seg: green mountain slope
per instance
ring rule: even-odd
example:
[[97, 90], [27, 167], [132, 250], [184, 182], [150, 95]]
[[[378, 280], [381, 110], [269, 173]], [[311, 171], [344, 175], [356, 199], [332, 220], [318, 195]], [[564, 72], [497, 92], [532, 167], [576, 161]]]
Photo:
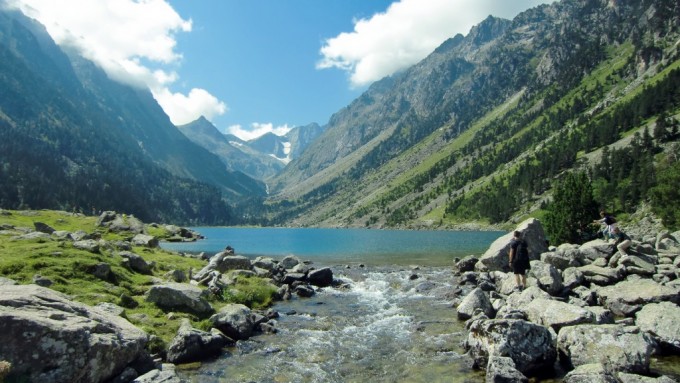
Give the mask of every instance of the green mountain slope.
[[75, 56], [70, 57], [55, 45], [42, 26], [16, 12], [0, 11], [0, 140], [0, 206], [7, 208], [47, 208], [68, 210], [81, 209], [85, 211], [112, 209], [134, 214], [145, 220], [185, 223], [222, 224], [232, 222], [231, 204], [243, 196], [264, 195], [264, 185], [241, 174], [228, 172], [218, 158], [187, 139], [174, 127], [148, 91], [143, 91], [113, 82], [93, 64]]
[[[525, 11], [512, 21], [488, 18], [467, 35], [451, 38], [423, 61], [403, 73], [378, 82], [350, 105], [333, 116], [324, 134], [297, 160], [292, 162], [272, 184], [275, 194], [267, 201], [268, 217], [274, 223], [305, 226], [448, 227], [467, 221], [496, 224], [516, 220], [527, 214], [540, 214], [541, 205], [549, 200], [551, 188], [564, 172], [580, 167], [592, 172], [599, 204], [624, 213], [651, 196], [659, 161], [669, 161], [669, 153], [677, 152], [676, 116], [680, 105], [677, 89], [680, 30], [680, 5], [675, 1], [582, 1], [566, 0]], [[600, 170], [601, 150], [608, 146], [606, 159], [614, 161], [625, 169]]]

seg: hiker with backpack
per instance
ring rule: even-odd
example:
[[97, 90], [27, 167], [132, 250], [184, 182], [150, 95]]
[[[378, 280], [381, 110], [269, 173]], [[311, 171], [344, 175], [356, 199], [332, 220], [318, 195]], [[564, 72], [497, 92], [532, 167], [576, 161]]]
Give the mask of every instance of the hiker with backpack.
[[522, 233], [515, 230], [509, 253], [509, 264], [515, 276], [517, 286], [516, 289], [523, 290], [527, 286], [526, 277], [526, 271], [530, 269], [530, 262], [527, 242], [522, 237]]
[[605, 240], [613, 238], [614, 234], [614, 230], [616, 226], [617, 221], [612, 215], [607, 213], [603, 209], [600, 212], [601, 219], [594, 220], [593, 223], [600, 224], [605, 224], [604, 228], [600, 231], [603, 235]]

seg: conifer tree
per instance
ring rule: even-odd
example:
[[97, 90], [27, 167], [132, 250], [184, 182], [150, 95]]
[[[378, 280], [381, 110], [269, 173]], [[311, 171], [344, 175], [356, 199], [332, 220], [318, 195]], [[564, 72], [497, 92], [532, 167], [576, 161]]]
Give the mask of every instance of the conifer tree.
[[567, 173], [562, 181], [558, 182], [554, 187], [553, 201], [547, 206], [546, 223], [546, 231], [552, 242], [556, 244], [567, 243], [578, 244], [591, 237], [595, 230], [590, 224], [597, 216], [597, 205], [593, 197], [591, 181], [585, 171], [575, 173]]

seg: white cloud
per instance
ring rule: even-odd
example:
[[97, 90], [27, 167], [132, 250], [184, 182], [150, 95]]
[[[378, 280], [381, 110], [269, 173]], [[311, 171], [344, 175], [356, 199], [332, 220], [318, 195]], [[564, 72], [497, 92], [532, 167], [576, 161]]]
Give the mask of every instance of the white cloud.
[[175, 51], [175, 33], [191, 32], [192, 21], [182, 19], [172, 7], [164, 0], [9, 0], [9, 4], [42, 23], [57, 44], [72, 47], [101, 67], [112, 79], [139, 87], [148, 87], [173, 123], [180, 124], [192, 121], [203, 115], [207, 118], [225, 113], [227, 106], [203, 89], [191, 89], [188, 95], [172, 92], [169, 87], [180, 77], [171, 67], [181, 64], [182, 55]]
[[271, 123], [252, 123], [250, 129], [244, 128], [240, 125], [229, 126], [225, 131], [227, 133], [232, 134], [245, 141], [249, 141], [259, 137], [267, 133], [272, 133], [281, 136], [289, 132], [292, 128], [286, 124], [279, 126], [275, 126]]
[[351, 85], [355, 87], [363, 86], [411, 66], [424, 58], [447, 39], [459, 33], [467, 34], [472, 26], [477, 24], [489, 15], [507, 18], [511, 18], [522, 11], [539, 4], [553, 2], [543, 0], [401, 0], [391, 4], [385, 12], [376, 14], [369, 18], [355, 21], [353, 32], [345, 32], [326, 40], [320, 51], [322, 58], [317, 64], [317, 69], [336, 68], [349, 72]]

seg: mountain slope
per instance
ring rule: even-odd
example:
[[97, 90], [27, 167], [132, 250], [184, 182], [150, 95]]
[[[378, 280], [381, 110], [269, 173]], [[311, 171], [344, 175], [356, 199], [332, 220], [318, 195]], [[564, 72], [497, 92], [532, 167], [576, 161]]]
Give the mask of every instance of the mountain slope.
[[134, 89], [111, 81], [95, 66], [84, 60], [64, 54], [54, 43], [41, 25], [17, 12], [0, 11], [0, 135], [0, 205], [6, 208], [42, 208], [99, 210], [113, 209], [135, 214], [143, 219], [182, 223], [224, 223], [230, 220], [230, 209], [222, 198], [221, 190], [232, 199], [239, 195], [250, 195], [264, 192], [263, 186], [246, 177], [229, 175], [218, 158], [189, 141], [174, 127], [148, 92]]
[[[497, 223], [512, 219], [513, 215], [535, 210], [549, 195], [551, 178], [580, 164], [578, 155], [612, 144], [646, 126], [632, 123], [610, 130], [603, 117], [621, 112], [625, 102], [637, 94], [634, 105], [644, 104], [652, 92], [643, 90], [655, 82], [674, 83], [672, 70], [678, 59], [679, 4], [674, 1], [562, 1], [528, 10], [511, 21], [489, 17], [466, 36], [457, 36], [447, 41], [424, 60], [403, 73], [376, 83], [363, 95], [332, 117], [324, 134], [297, 160], [292, 162], [272, 183], [275, 193], [268, 201], [272, 221], [291, 225], [412, 227], [422, 225], [445, 225], [471, 219]], [[662, 108], [635, 118], [651, 118], [664, 113], [673, 117], [679, 105], [671, 91], [671, 101]]]
[[197, 120], [185, 125], [178, 126], [179, 130], [192, 141], [218, 156], [227, 167], [231, 171], [244, 173], [250, 177], [261, 180], [267, 179], [278, 173], [285, 166], [282, 162], [271, 156], [250, 149], [247, 143], [240, 140], [234, 136], [230, 137], [221, 133], [215, 126], [206, 119], [202, 117]]

